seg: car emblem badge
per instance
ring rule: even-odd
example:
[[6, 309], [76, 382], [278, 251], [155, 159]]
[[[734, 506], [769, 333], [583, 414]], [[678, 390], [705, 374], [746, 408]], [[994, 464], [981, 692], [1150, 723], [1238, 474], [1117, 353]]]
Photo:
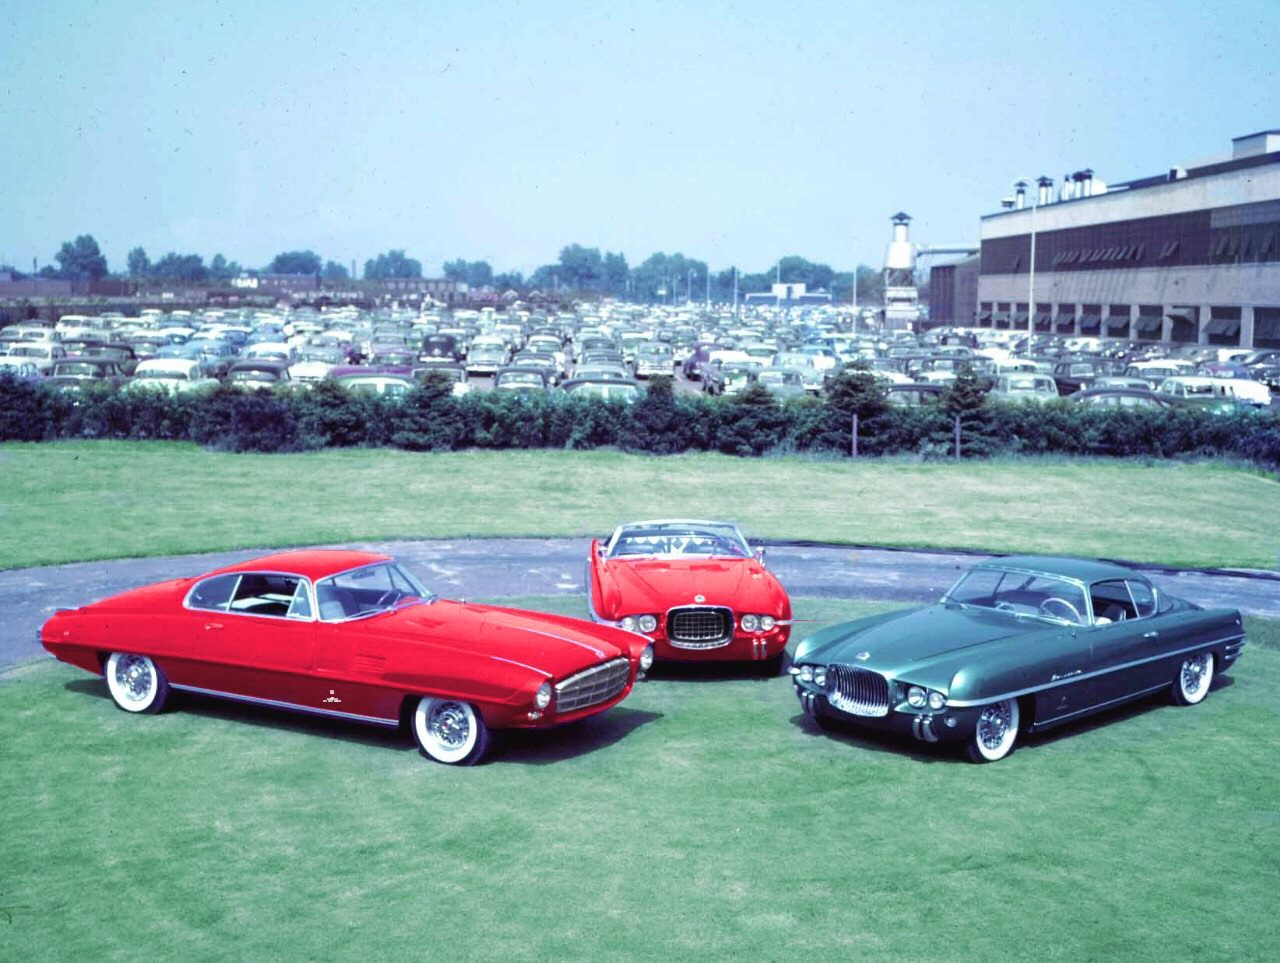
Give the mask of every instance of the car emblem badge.
[[706, 601], [705, 596], [699, 594], [694, 596], [694, 601], [698, 603], [702, 603]]
[[871, 655], [870, 651], [861, 651], [855, 656], [856, 660], [861, 661], [865, 661], [869, 659]]

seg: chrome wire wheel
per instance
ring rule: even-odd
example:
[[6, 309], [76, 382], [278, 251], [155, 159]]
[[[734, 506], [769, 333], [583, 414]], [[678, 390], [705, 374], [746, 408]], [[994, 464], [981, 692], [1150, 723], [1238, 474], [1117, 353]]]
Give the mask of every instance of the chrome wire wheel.
[[120, 709], [133, 713], [156, 713], [162, 708], [168, 693], [168, 684], [162, 672], [149, 657], [117, 652], [110, 655], [105, 666], [104, 673], [112, 699]]
[[424, 697], [419, 700], [413, 719], [413, 731], [420, 750], [431, 759], [446, 764], [472, 765], [486, 753], [489, 743], [489, 735], [483, 720], [470, 704], [458, 700]]
[[969, 757], [976, 762], [993, 762], [1002, 759], [1012, 751], [1018, 736], [1020, 721], [1017, 699], [1006, 699], [983, 707], [976, 723], [974, 735], [968, 745]]
[[1181, 664], [1173, 686], [1173, 695], [1175, 703], [1185, 706], [1196, 705], [1204, 700], [1210, 689], [1214, 672], [1214, 658], [1211, 652], [1204, 652], [1185, 659]]

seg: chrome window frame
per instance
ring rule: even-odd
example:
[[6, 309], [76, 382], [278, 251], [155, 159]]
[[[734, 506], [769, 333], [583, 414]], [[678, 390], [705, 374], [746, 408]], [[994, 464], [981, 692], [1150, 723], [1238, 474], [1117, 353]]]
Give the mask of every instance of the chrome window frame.
[[[197, 579], [183, 598], [183, 608], [195, 612], [209, 612], [240, 617], [261, 618], [294, 623], [318, 622], [315, 590], [314, 585], [308, 577], [292, 572], [269, 570], [247, 570], [211, 574]], [[313, 614], [306, 618], [298, 616], [268, 614], [239, 611], [230, 608], [230, 603], [234, 600], [244, 577], [253, 575], [274, 576], [297, 579], [307, 588], [308, 598]], [[215, 578], [220, 578], [231, 575], [238, 577], [225, 605], [220, 608], [208, 608], [191, 604], [192, 596], [200, 585]]]

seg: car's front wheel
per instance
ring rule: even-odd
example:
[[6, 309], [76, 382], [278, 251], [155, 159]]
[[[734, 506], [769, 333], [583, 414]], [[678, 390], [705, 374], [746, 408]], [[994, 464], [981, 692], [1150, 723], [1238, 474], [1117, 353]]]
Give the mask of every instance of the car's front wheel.
[[1020, 722], [1019, 707], [1016, 699], [1006, 699], [983, 707], [976, 724], [974, 734], [967, 743], [967, 751], [970, 759], [976, 763], [987, 763], [1001, 760], [1013, 751], [1018, 736]]
[[104, 672], [110, 694], [117, 707], [131, 713], [155, 714], [163, 709], [169, 693], [169, 685], [164, 674], [151, 659], [145, 656], [117, 652], [111, 654], [107, 660]]
[[1210, 689], [1214, 672], [1214, 658], [1211, 652], [1206, 652], [1186, 658], [1181, 664], [1172, 687], [1172, 696], [1175, 703], [1182, 706], [1196, 705], [1205, 699]]
[[479, 713], [468, 703], [456, 700], [422, 697], [418, 703], [413, 718], [413, 733], [420, 751], [430, 759], [445, 764], [470, 766], [479, 762], [488, 751], [491, 739], [488, 729]]

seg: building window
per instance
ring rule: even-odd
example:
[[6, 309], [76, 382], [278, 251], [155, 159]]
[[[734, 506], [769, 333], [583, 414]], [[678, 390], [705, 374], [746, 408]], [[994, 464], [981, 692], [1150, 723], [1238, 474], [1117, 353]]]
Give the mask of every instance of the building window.
[[1242, 311], [1240, 307], [1232, 306], [1213, 306], [1210, 310], [1210, 319], [1206, 325], [1205, 332], [1209, 344], [1221, 346], [1239, 346]]
[[1257, 348], [1280, 348], [1280, 306], [1273, 307], [1254, 307], [1254, 330], [1253, 345]]
[[1192, 306], [1175, 306], [1168, 314], [1171, 323], [1170, 334], [1170, 341], [1177, 343], [1193, 343], [1197, 341], [1199, 333], [1198, 329], [1199, 311], [1198, 307]]

